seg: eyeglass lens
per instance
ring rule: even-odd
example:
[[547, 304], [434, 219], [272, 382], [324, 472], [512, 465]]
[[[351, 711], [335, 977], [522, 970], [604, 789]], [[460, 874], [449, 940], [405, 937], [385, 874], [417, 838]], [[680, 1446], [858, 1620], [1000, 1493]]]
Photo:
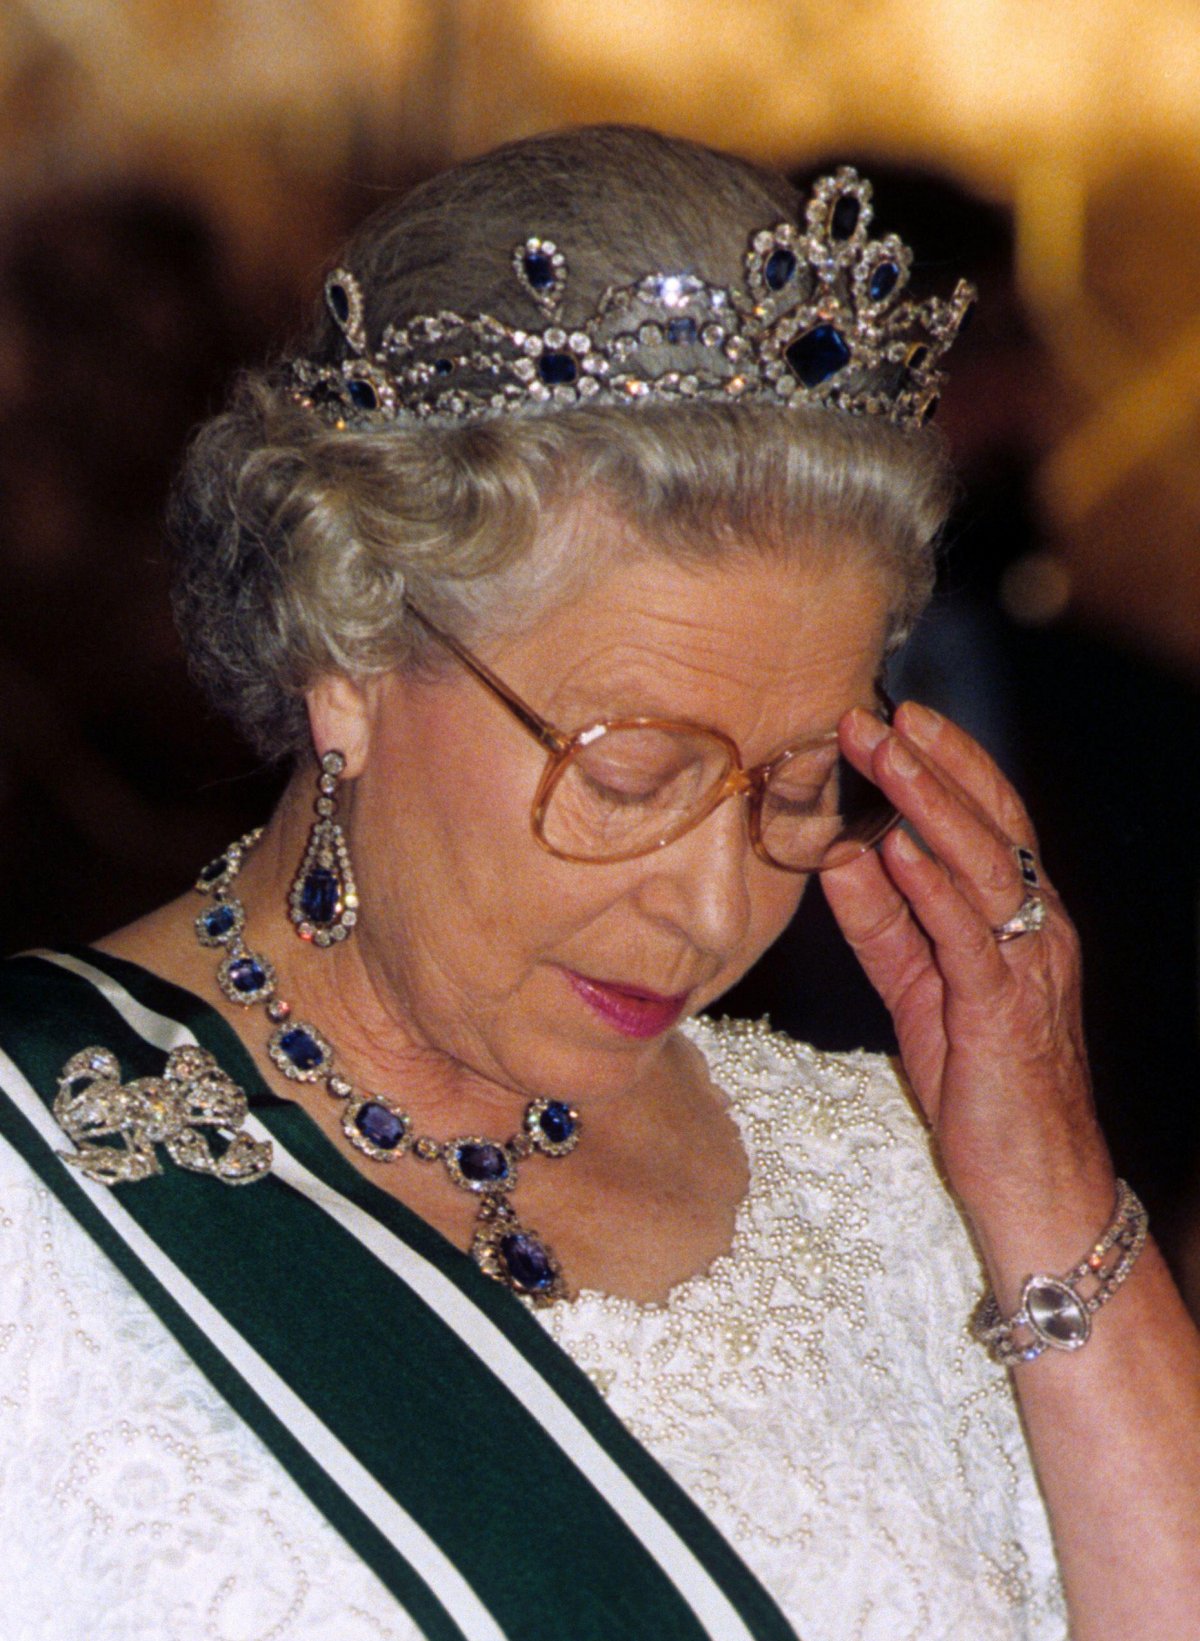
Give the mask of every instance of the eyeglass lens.
[[[649, 852], [682, 835], [706, 815], [718, 799], [734, 763], [729, 748], [717, 737], [677, 725], [601, 728], [576, 743], [560, 767], [555, 782], [541, 802], [539, 832], [550, 850], [569, 858], [594, 861], [615, 860]], [[885, 831], [895, 815], [888, 799], [840, 756], [836, 743], [823, 741], [793, 748], [774, 762], [763, 786], [759, 824], [761, 846], [778, 865], [798, 870], [819, 870], [855, 856]]]

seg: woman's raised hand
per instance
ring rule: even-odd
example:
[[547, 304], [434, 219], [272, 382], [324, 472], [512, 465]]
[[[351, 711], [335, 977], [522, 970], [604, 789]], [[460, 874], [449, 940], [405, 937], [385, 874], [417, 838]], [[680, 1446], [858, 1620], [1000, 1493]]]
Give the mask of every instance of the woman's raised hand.
[[[877, 850], [824, 875], [827, 896], [844, 932], [893, 1015], [906, 1074], [929, 1120], [949, 1182], [970, 1217], [1004, 1317], [1015, 1311], [1026, 1276], [1070, 1271], [1112, 1214], [1115, 1184], [1110, 1159], [1095, 1120], [1081, 1029], [1079, 953], [1074, 929], [1044, 875], [1036, 886], [1046, 911], [1040, 929], [997, 940], [1030, 894], [1017, 850], [1037, 850], [1031, 822], [1016, 793], [986, 753], [960, 729], [928, 710], [906, 703], [889, 731], [863, 711], [849, 713], [839, 729], [850, 762], [879, 783], [925, 846], [895, 828]], [[1025, 1425], [1053, 1523], [1075, 1641], [1174, 1641], [1200, 1631], [1200, 1340], [1157, 1249], [1150, 1243], [1079, 1354], [1048, 1353], [1015, 1370]]]
[[986, 1243], [1002, 1221], [1038, 1220], [1052, 1201], [1103, 1224], [1113, 1202], [1113, 1174], [1092, 1107], [1080, 1012], [1080, 962], [1075, 931], [1044, 874], [1036, 891], [1046, 903], [1042, 928], [1001, 942], [994, 932], [1017, 914], [1029, 894], [1017, 849], [1036, 851], [1036, 837], [1022, 802], [993, 761], [964, 731], [933, 712], [908, 702], [899, 709], [891, 732], [865, 711], [848, 713], [840, 728], [846, 757], [881, 787], [925, 845], [921, 849], [903, 827], [892, 830], [879, 849], [824, 875], [828, 899], [849, 942], [893, 1016], [906, 1074], [930, 1122], [949, 1179]]

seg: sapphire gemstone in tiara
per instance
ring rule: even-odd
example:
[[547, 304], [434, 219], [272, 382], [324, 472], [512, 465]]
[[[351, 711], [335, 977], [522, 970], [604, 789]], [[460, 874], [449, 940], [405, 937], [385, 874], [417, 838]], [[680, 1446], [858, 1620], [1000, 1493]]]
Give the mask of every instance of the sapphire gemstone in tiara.
[[523, 268], [530, 286], [539, 291], [546, 291], [552, 288], [555, 283], [555, 271], [551, 257], [543, 251], [527, 251], [523, 258]]
[[830, 324], [819, 324], [791, 343], [785, 352], [786, 360], [797, 377], [806, 388], [814, 388], [842, 369], [848, 363], [851, 356], [849, 347], [841, 333]]
[[379, 399], [375, 389], [370, 383], [360, 378], [352, 378], [348, 384], [348, 393], [351, 400], [358, 409], [365, 411], [373, 411], [379, 408]]
[[672, 345], [691, 344], [696, 341], [698, 332], [696, 320], [687, 316], [668, 319], [666, 330], [666, 341]]
[[794, 254], [785, 247], [778, 247], [769, 256], [763, 269], [763, 278], [770, 290], [779, 291], [790, 281], [797, 267], [797, 260]]
[[860, 201], [855, 194], [844, 194], [839, 197], [833, 211], [830, 223], [830, 235], [833, 240], [843, 242], [851, 238], [858, 224], [861, 211]]
[[875, 267], [868, 283], [868, 295], [873, 302], [883, 301], [895, 288], [900, 276], [900, 268], [895, 262], [885, 261]]
[[343, 325], [348, 324], [351, 309], [349, 296], [344, 286], [338, 282], [332, 280], [328, 286], [328, 299], [332, 310], [339, 323]]
[[578, 376], [578, 365], [573, 355], [564, 352], [548, 351], [541, 354], [538, 360], [538, 372], [541, 379], [547, 386], [569, 385], [575, 382]]

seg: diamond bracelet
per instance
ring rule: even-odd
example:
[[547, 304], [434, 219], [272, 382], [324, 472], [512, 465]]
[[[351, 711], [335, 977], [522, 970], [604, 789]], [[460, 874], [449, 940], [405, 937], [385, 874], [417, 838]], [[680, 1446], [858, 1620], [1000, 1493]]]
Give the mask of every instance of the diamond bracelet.
[[1018, 1310], [1007, 1320], [1002, 1317], [994, 1293], [986, 1292], [971, 1321], [972, 1334], [987, 1350], [992, 1359], [1004, 1367], [1035, 1360], [1048, 1348], [1067, 1352], [1082, 1348], [1090, 1338], [1093, 1314], [1114, 1295], [1128, 1277], [1147, 1239], [1149, 1218], [1140, 1200], [1125, 1181], [1118, 1179], [1116, 1203], [1110, 1223], [1079, 1263], [1063, 1276], [1031, 1275], [1023, 1285]]

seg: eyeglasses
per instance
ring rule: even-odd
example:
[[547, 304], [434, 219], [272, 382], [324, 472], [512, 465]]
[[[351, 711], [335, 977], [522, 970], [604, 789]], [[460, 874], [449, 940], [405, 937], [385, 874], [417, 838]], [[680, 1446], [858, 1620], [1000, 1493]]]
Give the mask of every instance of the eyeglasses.
[[[879, 840], [899, 818], [890, 800], [841, 756], [836, 730], [794, 743], [763, 764], [744, 768], [736, 742], [719, 730], [687, 722], [644, 717], [606, 718], [569, 733], [546, 721], [460, 643], [409, 603], [409, 611], [433, 638], [456, 658], [549, 754], [532, 802], [531, 822], [535, 840], [553, 856], [579, 863], [614, 863], [640, 857], [672, 843], [706, 819], [727, 798], [743, 794], [747, 799], [750, 842], [761, 860], [786, 871], [805, 873], [834, 869], [861, 854]], [[890, 724], [892, 705], [879, 691], [878, 716]]]

